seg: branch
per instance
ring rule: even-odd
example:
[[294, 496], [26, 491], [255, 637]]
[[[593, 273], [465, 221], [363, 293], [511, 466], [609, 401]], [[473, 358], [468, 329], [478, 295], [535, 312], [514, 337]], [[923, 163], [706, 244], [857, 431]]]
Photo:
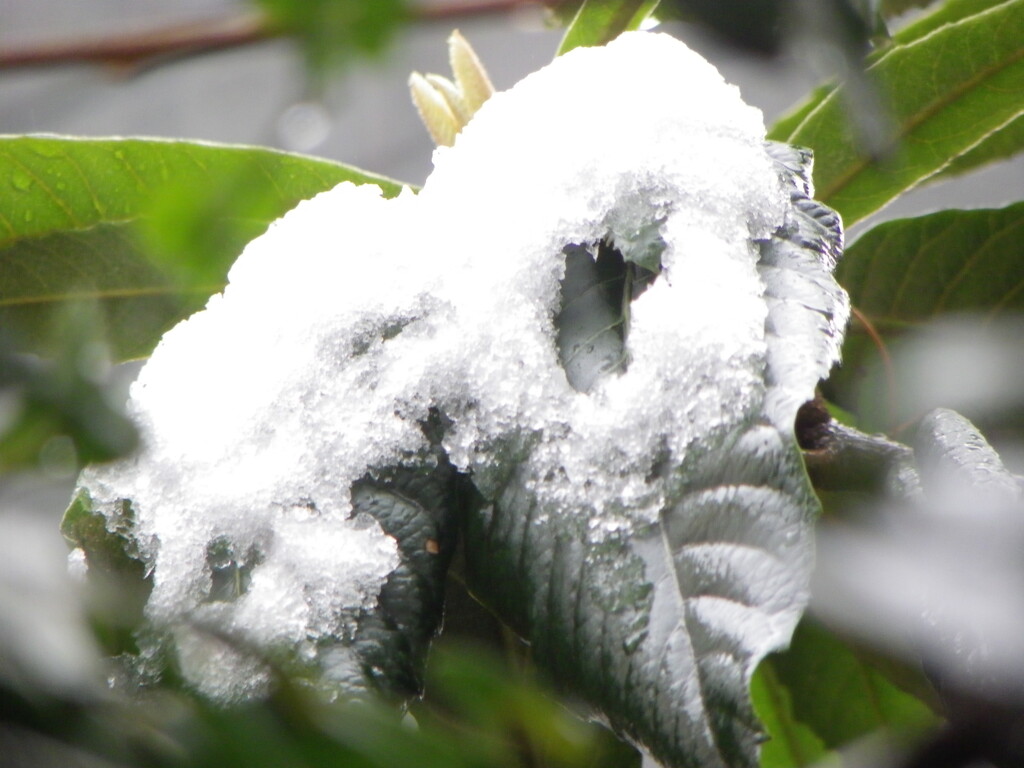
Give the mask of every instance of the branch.
[[803, 451], [806, 468], [815, 488], [828, 491], [856, 491], [874, 493], [891, 494], [897, 498], [906, 498], [919, 493], [920, 483], [912, 449], [881, 435], [870, 435], [840, 424], [832, 419], [823, 402], [817, 399], [804, 405], [798, 413], [796, 425], [797, 439]]
[[[0, 70], [63, 66], [84, 63], [128, 68], [143, 67], [164, 60], [241, 47], [286, 35], [282, 30], [271, 25], [263, 14], [256, 13], [242, 13], [211, 19], [205, 19], [132, 32], [119, 31], [88, 38], [78, 38], [0, 48]], [[440, 5], [414, 6], [411, 10], [411, 19], [422, 21], [441, 21], [508, 12], [518, 8], [537, 6], [536, 0], [475, 0]]]

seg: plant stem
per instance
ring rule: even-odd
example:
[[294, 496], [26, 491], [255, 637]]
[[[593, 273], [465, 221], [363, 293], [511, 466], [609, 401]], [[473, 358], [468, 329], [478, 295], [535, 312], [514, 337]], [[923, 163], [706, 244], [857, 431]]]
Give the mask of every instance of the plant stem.
[[830, 491], [855, 491], [892, 494], [902, 499], [919, 493], [919, 482], [912, 449], [881, 434], [870, 435], [832, 420], [821, 399], [803, 405], [797, 417], [796, 430], [799, 443], [804, 452], [805, 465], [815, 489]]

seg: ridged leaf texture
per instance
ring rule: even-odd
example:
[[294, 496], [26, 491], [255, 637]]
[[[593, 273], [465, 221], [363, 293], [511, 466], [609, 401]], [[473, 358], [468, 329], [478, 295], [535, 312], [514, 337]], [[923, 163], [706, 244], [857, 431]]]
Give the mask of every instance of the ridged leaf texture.
[[[666, 766], [756, 766], [763, 734], [750, 704], [749, 685], [755, 666], [766, 653], [785, 645], [804, 605], [811, 559], [810, 524], [817, 510], [791, 430], [797, 392], [807, 395], [832, 362], [847, 309], [843, 292], [831, 281], [830, 271], [841, 248], [841, 229], [836, 214], [807, 198], [807, 154], [772, 145], [779, 172], [791, 181], [793, 206], [787, 222], [770, 240], [760, 243], [760, 264], [768, 305], [766, 394], [759, 407], [738, 417], [723, 439], [699, 441], [680, 462], [660, 467], [676, 490], [655, 524], [629, 526], [615, 535], [593, 539], [586, 515], [542, 509], [516, 469], [511, 467], [502, 490], [467, 518], [466, 579], [472, 590], [530, 642], [535, 660], [565, 689], [585, 700], [622, 735], [644, 747]], [[631, 296], [622, 289], [608, 291], [594, 258], [570, 248], [568, 256], [592, 270], [593, 283], [605, 286], [604, 301], [595, 300], [589, 312], [592, 329], [615, 327], [585, 363], [591, 370], [572, 374], [588, 382], [607, 375], [629, 375], [614, 341], [624, 338], [621, 307]], [[586, 325], [583, 306], [570, 314], [563, 305], [561, 324]], [[565, 286], [577, 276], [567, 267], [562, 302], [577, 296]]]

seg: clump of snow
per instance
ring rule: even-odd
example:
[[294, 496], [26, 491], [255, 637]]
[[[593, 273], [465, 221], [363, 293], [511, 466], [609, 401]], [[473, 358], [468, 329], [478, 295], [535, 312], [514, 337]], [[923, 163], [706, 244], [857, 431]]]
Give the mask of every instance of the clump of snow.
[[[262, 685], [250, 664], [226, 661], [210, 626], [260, 647], [287, 647], [312, 660], [324, 638], [350, 638], [361, 611], [372, 610], [381, 586], [398, 561], [396, 544], [374, 523], [350, 519], [352, 483], [375, 469], [416, 462], [427, 446], [420, 424], [434, 408], [451, 420], [443, 444], [451, 460], [493, 499], [514, 460], [545, 507], [591, 517], [595, 537], [627, 520], [653, 520], [670, 490], [656, 468], [751, 416], [764, 399], [765, 311], [755, 240], [768, 237], [785, 219], [789, 195], [765, 149], [762, 118], [707, 62], [668, 35], [630, 32], [604, 48], [578, 48], [486, 103], [451, 147], [436, 150], [434, 172], [420, 192], [385, 201], [376, 188], [344, 184], [301, 204], [248, 246], [230, 272], [227, 290], [166, 335], [132, 389], [131, 409], [144, 434], [144, 449], [129, 461], [87, 472], [81, 480], [101, 508], [114, 510], [118, 499], [131, 499], [137, 545], [155, 580], [147, 612], [156, 623], [176, 627], [180, 664], [195, 686], [222, 699], [249, 695]], [[586, 395], [571, 388], [558, 361], [553, 324], [567, 245], [613, 240], [630, 259], [628, 244], [658, 225], [664, 244], [659, 278], [632, 306], [628, 373], [607, 377]], [[249, 583], [235, 601], [214, 600], [211, 547], [221, 543]]]

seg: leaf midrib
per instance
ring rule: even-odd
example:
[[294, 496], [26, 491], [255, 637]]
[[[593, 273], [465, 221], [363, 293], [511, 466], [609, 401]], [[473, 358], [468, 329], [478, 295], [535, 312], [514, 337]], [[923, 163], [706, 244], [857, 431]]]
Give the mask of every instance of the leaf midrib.
[[199, 286], [194, 285], [180, 286], [172, 285], [130, 288], [67, 291], [56, 294], [47, 294], [0, 299], [0, 308], [48, 304], [57, 304], [80, 300], [103, 300], [123, 298], [134, 298], [147, 296], [198, 295], [211, 295], [224, 289], [224, 284]]

